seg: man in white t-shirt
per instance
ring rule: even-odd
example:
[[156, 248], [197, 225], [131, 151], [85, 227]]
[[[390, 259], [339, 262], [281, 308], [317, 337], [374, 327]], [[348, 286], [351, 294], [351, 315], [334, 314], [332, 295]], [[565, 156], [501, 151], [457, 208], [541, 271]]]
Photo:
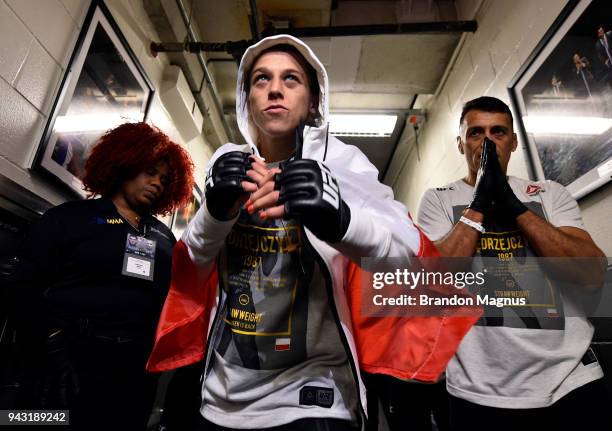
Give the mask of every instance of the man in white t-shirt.
[[[447, 388], [450, 395], [451, 430], [468, 430], [529, 429], [540, 423], [546, 423], [548, 429], [601, 429], [606, 422], [605, 391], [601, 378], [604, 374], [589, 346], [593, 335], [592, 325], [583, 317], [568, 316], [567, 309], [563, 318], [563, 302], [558, 293], [551, 293], [550, 303], [556, 304], [543, 309], [544, 314], [532, 315], [515, 307], [506, 312], [486, 313], [466, 336], [447, 368]], [[552, 181], [535, 182], [505, 175], [509, 160], [517, 145], [512, 116], [507, 105], [497, 98], [481, 97], [465, 103], [460, 120], [460, 134], [457, 138], [458, 149], [466, 158], [468, 173], [464, 178], [440, 188], [426, 190], [421, 202], [418, 217], [420, 226], [436, 245], [443, 257], [459, 257], [479, 256], [499, 260], [526, 259], [532, 257], [589, 257], [604, 258], [603, 254], [585, 230], [577, 204], [563, 186]], [[589, 269], [595, 280], [603, 279], [605, 260], [593, 259], [595, 266]], [[599, 285], [596, 281], [591, 290], [597, 290]], [[577, 290], [588, 290], [583, 283]]]

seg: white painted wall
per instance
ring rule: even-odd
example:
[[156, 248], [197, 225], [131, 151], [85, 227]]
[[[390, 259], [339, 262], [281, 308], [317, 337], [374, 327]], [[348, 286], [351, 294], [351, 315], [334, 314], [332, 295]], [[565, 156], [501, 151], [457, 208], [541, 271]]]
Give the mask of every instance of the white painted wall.
[[[31, 169], [34, 156], [41, 139], [45, 125], [89, 6], [88, 0], [0, 0], [0, 174], [20, 184], [53, 204], [59, 204], [67, 198], [61, 187], [52, 186]], [[156, 89], [160, 88], [164, 67], [168, 64], [167, 57], [161, 54], [155, 59], [148, 52], [150, 41], [159, 39], [144, 9], [142, 0], [107, 0], [106, 4], [128, 42]], [[205, 166], [212, 153], [212, 148], [200, 135], [188, 142], [184, 142], [160, 100], [156, 93], [149, 112], [149, 120], [190, 151], [196, 167], [196, 181], [203, 190], [205, 176]]]
[[[501, 0], [484, 0], [476, 16], [479, 26], [478, 31], [467, 35], [456, 62], [438, 96], [429, 100], [426, 107], [429, 116], [418, 137], [418, 153], [414, 144], [414, 134], [409, 130], [404, 133], [387, 176], [392, 179], [399, 172], [398, 178], [392, 183], [397, 199], [405, 203], [412, 214], [416, 214], [421, 197], [427, 188], [441, 186], [464, 176], [467, 172], [464, 158], [458, 152], [455, 139], [458, 133], [458, 121], [463, 103], [478, 96], [485, 95], [497, 97], [511, 105], [507, 89], [509, 83], [566, 4], [566, 0], [548, 0], [544, 1], [522, 0], [507, 1]], [[587, 228], [597, 243], [608, 256], [612, 256], [612, 187], [609, 185], [580, 200], [580, 205]], [[528, 178], [523, 141], [519, 141], [519, 147], [512, 157], [507, 171], [512, 175]]]

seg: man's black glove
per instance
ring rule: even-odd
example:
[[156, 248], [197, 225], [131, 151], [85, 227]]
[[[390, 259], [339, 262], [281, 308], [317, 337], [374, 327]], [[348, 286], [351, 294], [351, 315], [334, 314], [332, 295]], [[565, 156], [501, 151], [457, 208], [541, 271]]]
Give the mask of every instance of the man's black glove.
[[494, 164], [499, 165], [496, 152], [496, 148], [494, 142], [485, 137], [483, 144], [479, 169], [477, 175], [472, 202], [467, 207], [484, 214], [490, 210], [493, 202], [493, 199], [497, 192], [496, 190], [497, 182], [496, 173], [494, 168]]
[[511, 219], [515, 219], [529, 209], [518, 199], [512, 190], [507, 180], [507, 176], [502, 170], [497, 157], [492, 162], [492, 167], [495, 179], [495, 187], [494, 206], [496, 211], [502, 213], [506, 217], [510, 217]]
[[320, 239], [327, 242], [338, 242], [344, 237], [350, 222], [350, 210], [347, 204], [342, 200], [337, 182], [327, 167], [318, 161], [307, 159], [289, 160], [280, 166], [282, 172], [276, 175], [275, 186], [280, 192], [278, 204], [284, 204], [285, 212], [285, 218], [294, 218], [299, 220]]
[[65, 330], [59, 330], [48, 336], [45, 342], [44, 361], [45, 372], [44, 370], [41, 394], [41, 407], [44, 409], [68, 409], [73, 403], [80, 390], [78, 378], [70, 357], [70, 339], [66, 334]]
[[254, 182], [245, 174], [251, 167], [250, 154], [239, 151], [231, 151], [220, 156], [209, 170], [206, 180], [205, 194], [207, 207], [212, 216], [217, 220], [226, 221], [234, 218], [239, 210], [238, 200], [246, 194], [241, 184], [242, 181], [247, 181]]

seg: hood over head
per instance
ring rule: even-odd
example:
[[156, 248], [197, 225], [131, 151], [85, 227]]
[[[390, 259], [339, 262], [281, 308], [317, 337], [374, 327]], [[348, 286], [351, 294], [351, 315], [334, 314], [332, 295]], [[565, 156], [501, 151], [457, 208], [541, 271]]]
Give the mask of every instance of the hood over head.
[[249, 121], [247, 97], [245, 89], [245, 83], [248, 78], [245, 75], [252, 67], [255, 60], [263, 51], [276, 45], [289, 45], [295, 47], [304, 58], [314, 69], [316, 73], [319, 86], [319, 104], [318, 109], [319, 117], [316, 126], [306, 126], [305, 130], [305, 134], [317, 129], [326, 129], [329, 114], [328, 101], [329, 90], [327, 73], [323, 65], [310, 48], [304, 42], [290, 35], [275, 35], [263, 39], [256, 44], [248, 48], [242, 58], [238, 72], [236, 95], [236, 108], [237, 122], [241, 133], [249, 145], [256, 146], [258, 132], [256, 127]]

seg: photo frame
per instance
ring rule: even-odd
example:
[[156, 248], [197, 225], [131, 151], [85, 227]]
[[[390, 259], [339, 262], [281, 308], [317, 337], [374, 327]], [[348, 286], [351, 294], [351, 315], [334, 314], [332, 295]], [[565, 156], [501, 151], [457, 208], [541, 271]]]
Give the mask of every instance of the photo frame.
[[37, 152], [35, 166], [61, 181], [82, 197], [86, 196], [81, 180], [84, 170], [85, 162], [92, 147], [105, 132], [125, 122], [145, 121], [154, 92], [153, 86], [102, 0], [93, 0], [86, 17], [74, 51], [63, 79]]
[[202, 193], [200, 188], [195, 184], [191, 199], [188, 204], [176, 211], [173, 216], [171, 225], [171, 229], [177, 239], [181, 237], [188, 224], [193, 218], [201, 206], [202, 204]]
[[553, 180], [565, 186], [574, 198], [578, 199], [610, 181], [612, 177], [612, 10], [606, 0], [572, 0], [566, 6], [550, 29], [511, 82], [508, 88], [516, 116], [516, 123], [526, 145], [531, 178], [537, 180]]

